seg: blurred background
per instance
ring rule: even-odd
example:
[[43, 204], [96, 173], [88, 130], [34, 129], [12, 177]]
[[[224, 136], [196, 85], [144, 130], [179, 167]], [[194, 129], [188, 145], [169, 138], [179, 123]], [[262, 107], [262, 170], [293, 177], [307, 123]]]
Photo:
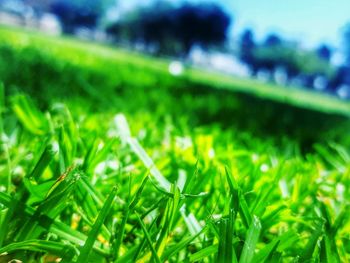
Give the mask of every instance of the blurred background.
[[288, 88], [299, 87], [329, 94], [346, 100], [350, 99], [350, 12], [350, 2], [346, 0], [328, 1], [324, 0], [289, 0], [283, 1], [263, 0], [259, 1], [247, 0], [194, 1], [110, 0], [0, 0], [0, 24], [38, 29], [50, 35], [59, 35], [64, 34], [91, 41], [105, 43], [149, 54], [154, 56], [170, 58], [177, 62], [170, 65], [169, 70], [174, 74], [180, 74], [184, 64], [237, 76], [256, 79], [263, 82], [274, 83]]

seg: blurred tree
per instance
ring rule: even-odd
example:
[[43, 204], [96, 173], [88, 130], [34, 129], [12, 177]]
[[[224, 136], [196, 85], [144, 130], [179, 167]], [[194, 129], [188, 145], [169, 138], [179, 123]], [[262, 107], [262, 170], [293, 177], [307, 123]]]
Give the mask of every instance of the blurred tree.
[[331, 47], [330, 47], [326, 44], [321, 44], [316, 50], [317, 55], [322, 59], [327, 60], [325, 61], [330, 61], [332, 55], [332, 51]]
[[277, 46], [282, 44], [282, 40], [277, 34], [273, 33], [272, 33], [270, 34], [269, 34], [266, 38], [264, 42], [264, 46], [270, 47]]
[[335, 75], [335, 70], [329, 62], [331, 54], [331, 49], [324, 45], [319, 48], [318, 52], [308, 51], [299, 49], [298, 46], [291, 42], [285, 41], [275, 33], [268, 34], [262, 44], [256, 44], [252, 30], [247, 29], [241, 34], [240, 45], [240, 59], [250, 68], [252, 76], [256, 76], [259, 71], [269, 72], [272, 79], [277, 69], [283, 69], [286, 75], [287, 80], [291, 81], [298, 77], [305, 86], [313, 87], [314, 81], [317, 77], [331, 78]]
[[343, 31], [343, 42], [344, 48], [345, 64], [349, 66], [350, 66], [350, 22], [344, 26]]
[[253, 33], [249, 28], [243, 32], [241, 39], [241, 60], [247, 64], [250, 67], [252, 76], [256, 76], [259, 71], [263, 70], [269, 72], [272, 78], [272, 76], [277, 68], [284, 68], [286, 72], [288, 78], [292, 78], [296, 75], [298, 71], [296, 66], [293, 60], [293, 50], [291, 46], [283, 41], [283, 39], [274, 33], [269, 34], [265, 39], [262, 44], [259, 45], [255, 43]]
[[290, 82], [293, 79], [298, 77], [302, 81], [304, 86], [312, 88], [315, 79], [319, 76], [327, 78], [333, 78], [335, 71], [332, 65], [327, 61], [321, 58], [313, 51], [302, 50], [293, 45], [286, 42], [282, 42], [277, 45], [261, 45], [255, 48], [253, 55], [253, 64], [251, 67], [255, 69], [256, 71], [263, 70], [267, 71], [273, 74], [277, 68], [283, 68], [287, 74], [287, 78]]
[[192, 4], [186, 4], [179, 8], [175, 14], [176, 15], [177, 29], [180, 39], [184, 46], [185, 53], [189, 52], [189, 51], [194, 44], [197, 44], [205, 48], [211, 45], [215, 45], [223, 43], [226, 39], [228, 26], [230, 25], [230, 17], [217, 5], [213, 3], [208, 4], [200, 4], [196, 5]]
[[329, 88], [331, 91], [335, 91], [335, 90], [343, 85], [349, 85], [350, 87], [350, 66], [344, 65], [339, 67], [338, 67], [333, 77], [331, 78]]
[[319, 57], [316, 52], [299, 50], [295, 56], [296, 62], [297, 67], [300, 73], [308, 80], [305, 85], [312, 88], [315, 80], [318, 76], [322, 76], [328, 79], [332, 79], [335, 73], [335, 69], [329, 62], [324, 59]]
[[147, 8], [139, 9], [128, 15], [123, 19], [111, 24], [106, 31], [121, 39], [125, 39], [131, 42], [140, 41], [147, 45], [151, 45], [156, 47], [158, 53], [169, 54], [186, 55], [194, 45], [198, 45], [203, 48], [224, 43], [227, 36], [227, 32], [231, 19], [220, 7], [215, 4], [198, 4], [186, 3], [179, 7], [175, 7], [163, 1], [159, 1]]
[[52, 4], [52, 0], [23, 0], [24, 3], [32, 7], [35, 11], [39, 13], [39, 14], [44, 12], [49, 11], [51, 2]]
[[103, 15], [105, 10], [111, 2], [111, 0], [77, 0], [73, 1], [69, 0], [53, 0], [50, 4], [50, 11], [54, 14], [60, 19], [65, 33], [73, 33], [75, 28], [80, 27], [92, 28], [96, 27], [98, 21]]
[[344, 60], [344, 64], [337, 68], [335, 73], [331, 79], [330, 78], [329, 90], [334, 91], [343, 85], [350, 85], [350, 22], [343, 27], [343, 42]]
[[288, 68], [287, 62], [291, 59], [289, 55], [288, 50], [284, 44], [282, 38], [274, 33], [270, 33], [265, 39], [263, 43], [260, 47], [256, 48], [254, 52], [254, 58], [257, 65], [256, 67], [260, 70], [262, 69], [268, 71], [272, 77], [273, 74], [278, 67], [283, 67], [287, 70], [290, 66]]
[[251, 70], [252, 71], [252, 75], [256, 75], [257, 70], [254, 52], [256, 45], [253, 31], [250, 29], [246, 29], [242, 34], [240, 40], [240, 60], [246, 64]]

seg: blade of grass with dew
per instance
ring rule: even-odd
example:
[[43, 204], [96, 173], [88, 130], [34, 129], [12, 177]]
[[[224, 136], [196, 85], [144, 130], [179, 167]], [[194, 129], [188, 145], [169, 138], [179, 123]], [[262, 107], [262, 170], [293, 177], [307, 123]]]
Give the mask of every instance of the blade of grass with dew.
[[239, 262], [242, 263], [248, 263], [252, 262], [255, 252], [256, 245], [259, 239], [260, 234], [261, 230], [261, 225], [260, 221], [258, 217], [254, 216], [251, 224], [248, 230]]

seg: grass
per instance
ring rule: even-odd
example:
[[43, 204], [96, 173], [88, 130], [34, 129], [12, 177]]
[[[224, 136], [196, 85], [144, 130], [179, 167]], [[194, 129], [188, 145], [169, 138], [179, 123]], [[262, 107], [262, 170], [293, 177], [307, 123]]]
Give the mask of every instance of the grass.
[[[274, 141], [278, 144], [284, 143], [285, 138], [295, 140], [303, 151], [309, 151], [314, 143], [332, 141], [350, 146], [350, 140], [344, 131], [350, 129], [350, 123], [347, 113], [348, 103], [328, 96], [298, 89], [286, 89], [249, 80], [245, 80], [189, 69], [180, 77], [175, 77], [169, 74], [167, 61], [97, 45], [84, 43], [70, 39], [45, 37], [37, 33], [28, 33], [18, 30], [0, 29], [0, 43], [0, 75], [6, 87], [6, 96], [20, 92], [28, 93], [43, 110], [48, 109], [52, 103], [63, 100], [73, 109], [73, 115], [85, 114], [89, 112], [99, 112], [112, 115], [116, 112], [122, 112], [135, 123], [143, 123], [146, 119], [155, 121], [159, 127], [164, 125], [166, 119], [184, 131], [213, 124], [220, 126], [226, 130], [235, 130], [238, 138], [254, 131], [256, 136]], [[313, 132], [314, 127], [318, 127], [318, 133]], [[251, 140], [248, 135], [248, 145]]]
[[[60, 38], [43, 36], [39, 33], [29, 31], [24, 34], [22, 29], [16, 30], [12, 28], [0, 27], [0, 37], [3, 42], [8, 42], [14, 47], [20, 48], [30, 43], [31, 46], [36, 46], [47, 51], [63, 60], [68, 60], [73, 64], [96, 67], [96, 63], [108, 63], [108, 66], [116, 66], [119, 62], [128, 63], [138, 68], [154, 70], [155, 73], [170, 74], [167, 72], [169, 61], [164, 59], [155, 60], [151, 57], [127, 51], [99, 45], [86, 43], [69, 38]], [[251, 95], [304, 108], [332, 114], [333, 113], [348, 116], [350, 116], [350, 103], [325, 94], [319, 93], [298, 88], [293, 88], [285, 89], [273, 84], [266, 84], [254, 80], [237, 78], [228, 75], [216, 74], [212, 72], [203, 72], [203, 70], [191, 68], [187, 68], [181, 78], [187, 79], [196, 84], [208, 85], [210, 87], [245, 93]]]
[[[350, 223], [349, 216], [350, 156], [347, 146], [347, 118], [266, 102], [262, 100], [215, 90], [211, 82], [199, 85], [190, 75], [180, 79], [169, 76], [163, 61], [154, 60], [154, 64], [149, 65], [150, 58], [90, 45], [79, 45], [73, 40], [45, 38], [37, 34], [1, 29], [0, 38], [16, 44], [10, 47], [3, 43], [1, 57], [11, 56], [6, 69], [0, 69], [6, 87], [1, 86], [0, 125], [2, 133], [0, 159], [0, 263], [16, 259], [27, 262], [177, 262], [348, 262], [350, 258]], [[305, 153], [300, 152], [309, 127], [293, 118], [300, 115], [300, 120], [316, 117], [331, 126], [327, 129], [317, 126], [308, 132], [315, 135], [311, 148]], [[278, 128], [261, 131], [270, 117]], [[13, 73], [21, 61], [22, 69], [14, 78]], [[253, 104], [266, 107], [255, 111], [251, 109]], [[230, 117], [231, 113], [237, 118], [237, 123]], [[293, 127], [292, 132], [285, 131], [286, 127]]]

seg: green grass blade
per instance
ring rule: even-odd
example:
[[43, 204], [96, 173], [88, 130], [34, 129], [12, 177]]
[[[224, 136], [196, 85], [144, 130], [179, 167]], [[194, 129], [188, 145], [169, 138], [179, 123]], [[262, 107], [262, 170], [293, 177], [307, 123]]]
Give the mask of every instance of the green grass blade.
[[140, 186], [137, 190], [132, 200], [129, 205], [126, 206], [123, 218], [118, 230], [115, 234], [116, 238], [115, 239], [114, 250], [115, 256], [114, 257], [115, 262], [118, 260], [120, 247], [121, 246], [125, 231], [125, 227], [130, 213], [133, 212], [137, 204], [141, 198], [141, 195], [144, 188], [148, 180], [148, 176], [146, 176], [143, 180]]
[[155, 247], [154, 247], [149, 233], [144, 223], [141, 219], [137, 213], [136, 212], [137, 219], [143, 231], [146, 238], [147, 242], [149, 246], [154, 260], [158, 263], [160, 263], [161, 262], [156, 251]]
[[161, 227], [161, 230], [155, 247], [157, 251], [157, 256], [161, 257], [167, 243], [167, 239], [169, 234], [172, 229], [174, 222], [175, 217], [179, 210], [180, 196], [180, 192], [179, 188], [176, 185], [172, 185], [173, 198], [168, 200], [167, 204], [162, 220], [160, 227]]
[[225, 263], [227, 262], [238, 263], [235, 251], [233, 245], [233, 241], [234, 235], [233, 231], [234, 217], [234, 212], [231, 210], [229, 217], [221, 219], [218, 223], [219, 225], [219, 238], [220, 236], [219, 242], [217, 260], [218, 263]]
[[12, 97], [12, 108], [15, 113], [17, 117], [26, 129], [32, 133], [36, 135], [43, 135], [49, 133], [49, 127], [48, 122], [44, 114], [39, 111], [33, 102], [30, 98], [23, 95], [17, 95]]
[[226, 176], [227, 182], [228, 182], [231, 194], [231, 203], [232, 203], [231, 207], [235, 212], [239, 211], [240, 214], [243, 222], [247, 229], [252, 221], [252, 216], [249, 210], [249, 208], [245, 198], [242, 192], [237, 183], [232, 175], [229, 171], [227, 167], [225, 167]]
[[168, 192], [170, 192], [171, 186], [170, 182], [162, 175], [155, 165], [153, 161], [139, 143], [136, 139], [132, 138], [128, 139], [128, 143], [133, 151], [142, 161], [146, 167], [162, 188]]
[[39, 240], [27, 240], [25, 241], [12, 243], [4, 247], [0, 248], [0, 254], [5, 253], [9, 253], [20, 250], [40, 252], [49, 253], [60, 257], [64, 259], [65, 260], [69, 260], [69, 261], [76, 255], [76, 251], [74, 247], [68, 244], [60, 243], [51, 241]]
[[321, 240], [320, 257], [320, 262], [325, 263], [339, 263], [341, 262], [340, 259], [338, 252], [337, 247], [335, 243], [333, 238], [329, 237], [329, 235], [324, 235], [322, 241]]
[[89, 255], [97, 238], [99, 232], [113, 204], [113, 202], [116, 196], [117, 189], [118, 188], [114, 187], [113, 188], [107, 199], [104, 204], [92, 228], [89, 233], [86, 241], [84, 245], [80, 250], [80, 252], [79, 256], [77, 260], [77, 263], [84, 263], [88, 261]]
[[53, 150], [51, 145], [47, 145], [44, 149], [38, 161], [35, 166], [30, 175], [30, 178], [32, 178], [37, 181], [42, 174], [47, 166], [49, 166], [49, 165], [55, 154], [55, 153]]
[[304, 262], [311, 261], [313, 258], [313, 254], [319, 240], [324, 231], [324, 221], [322, 220], [320, 220], [316, 225], [312, 235], [310, 237], [308, 242], [305, 247], [300, 256], [300, 262]]
[[257, 253], [254, 257], [252, 261], [252, 263], [259, 263], [268, 262], [268, 259], [272, 257], [273, 253], [277, 250], [278, 244], [279, 246], [280, 241], [279, 239], [275, 239], [275, 240], [271, 242], [268, 244]]
[[216, 244], [206, 247], [191, 255], [190, 256], [189, 261], [192, 262], [200, 262], [202, 259], [207, 258], [214, 255], [218, 250], [218, 246], [219, 245]]
[[260, 221], [258, 217], [254, 216], [253, 219], [252, 223], [248, 230], [246, 238], [240, 258], [239, 262], [242, 263], [248, 263], [252, 262], [254, 257], [256, 245], [258, 241], [260, 234], [261, 229], [261, 225]]
[[205, 228], [202, 229], [202, 230], [195, 235], [191, 236], [172, 246], [165, 250], [165, 251], [163, 254], [161, 259], [164, 261], [167, 259], [168, 259], [175, 254], [180, 252], [182, 250], [198, 237], [205, 231]]
[[342, 228], [348, 221], [349, 223], [350, 211], [350, 205], [348, 204], [346, 204], [342, 209], [340, 213], [334, 222], [331, 228], [330, 235], [334, 236], [337, 234], [338, 230]]

